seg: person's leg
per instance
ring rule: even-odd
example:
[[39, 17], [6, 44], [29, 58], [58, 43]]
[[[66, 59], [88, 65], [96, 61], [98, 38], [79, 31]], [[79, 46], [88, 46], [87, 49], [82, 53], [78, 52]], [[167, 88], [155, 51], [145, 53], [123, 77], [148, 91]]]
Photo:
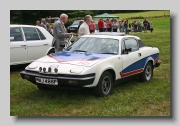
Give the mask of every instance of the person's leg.
[[126, 35], [128, 32], [128, 31], [127, 27], [125, 27]]

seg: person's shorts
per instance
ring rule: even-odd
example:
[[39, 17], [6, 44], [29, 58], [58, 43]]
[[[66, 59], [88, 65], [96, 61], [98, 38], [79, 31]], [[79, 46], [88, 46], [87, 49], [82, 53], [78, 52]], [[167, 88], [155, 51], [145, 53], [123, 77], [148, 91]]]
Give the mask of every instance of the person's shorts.
[[144, 26], [145, 29], [147, 29], [147, 26]]

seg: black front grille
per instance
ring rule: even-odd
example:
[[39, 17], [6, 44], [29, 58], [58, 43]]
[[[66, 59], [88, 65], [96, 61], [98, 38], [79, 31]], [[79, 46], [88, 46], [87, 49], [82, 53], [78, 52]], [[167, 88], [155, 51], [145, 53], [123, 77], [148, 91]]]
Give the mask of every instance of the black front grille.
[[35, 71], [25, 70], [25, 72], [37, 74], [50, 76], [57, 77], [55, 76], [60, 77], [64, 77], [77, 78], [83, 78], [95, 76], [95, 73], [83, 75], [74, 75], [60, 74], [54, 74], [44, 73], [40, 73]]

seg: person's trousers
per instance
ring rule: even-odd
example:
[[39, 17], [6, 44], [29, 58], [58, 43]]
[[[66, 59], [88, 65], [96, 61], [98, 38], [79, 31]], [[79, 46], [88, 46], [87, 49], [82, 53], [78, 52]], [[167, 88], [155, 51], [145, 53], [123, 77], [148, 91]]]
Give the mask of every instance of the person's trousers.
[[103, 28], [99, 28], [99, 32], [103, 32], [104, 29]]

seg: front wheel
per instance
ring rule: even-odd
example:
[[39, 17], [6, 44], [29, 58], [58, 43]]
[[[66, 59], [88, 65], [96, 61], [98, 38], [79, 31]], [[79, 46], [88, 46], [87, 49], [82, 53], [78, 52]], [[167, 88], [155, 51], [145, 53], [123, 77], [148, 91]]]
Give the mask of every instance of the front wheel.
[[105, 71], [107, 72], [104, 72], [101, 76], [99, 81], [97, 85], [94, 89], [94, 93], [98, 96], [101, 97], [108, 96], [111, 92], [113, 84], [112, 76], [109, 72]]
[[145, 67], [144, 70], [139, 79], [140, 79], [140, 81], [146, 82], [151, 80], [151, 79], [153, 75], [153, 68], [151, 63], [149, 62], [148, 62]]

